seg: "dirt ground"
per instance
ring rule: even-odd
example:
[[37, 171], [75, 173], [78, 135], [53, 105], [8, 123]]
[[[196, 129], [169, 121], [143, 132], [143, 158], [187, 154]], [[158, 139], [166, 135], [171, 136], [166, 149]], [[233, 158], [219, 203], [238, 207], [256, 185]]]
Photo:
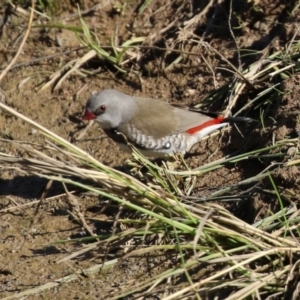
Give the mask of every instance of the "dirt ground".
[[[174, 47], [176, 40], [183, 51], [189, 51], [198, 55], [183, 58], [179, 64], [167, 71], [163, 70], [175, 59], [177, 55], [157, 50], [144, 50], [142, 59], [135, 63], [140, 67], [140, 78], [131, 73], [123, 75], [102, 59], [94, 59], [81, 67], [89, 72], [77, 72], [69, 76], [56, 91], [53, 86], [44, 90], [40, 90], [52, 74], [70, 61], [86, 53], [73, 32], [53, 28], [45, 29], [33, 26], [28, 39], [15, 65], [4, 78], [1, 84], [4, 102], [13, 108], [87, 151], [107, 166], [122, 167], [130, 156], [117, 148], [112, 141], [104, 137], [100, 129], [95, 124], [81, 141], [73, 140], [87, 124], [80, 119], [86, 102], [92, 92], [107, 88], [113, 88], [132, 95], [156, 98], [174, 103], [191, 105], [199, 103], [210, 93], [232, 80], [232, 73], [226, 71], [227, 65], [219, 55], [207, 47], [199, 47], [192, 41], [194, 36], [201, 37], [234, 65], [238, 66], [236, 47], [253, 51], [266, 51], [270, 53], [285, 49], [292, 38], [298, 39], [299, 13], [291, 11], [295, 5], [294, 1], [273, 0], [251, 1], [233, 1], [231, 22], [235, 37], [235, 41], [228, 26], [230, 1], [186, 1], [169, 1], [153, 0], [143, 13], [137, 14], [144, 1], [88, 1], [79, 2], [82, 12], [101, 2], [97, 9], [83, 17], [87, 25], [98, 33], [98, 37], [103, 45], [110, 45], [110, 40], [113, 35], [120, 44], [133, 36], [147, 37], [145, 46]], [[8, 167], [0, 175], [0, 298], [12, 297], [19, 292], [45, 284], [102, 262], [103, 254], [96, 251], [64, 263], [56, 262], [82, 247], [82, 243], [53, 244], [53, 242], [87, 235], [81, 227], [73, 221], [68, 212], [70, 208], [62, 185], [54, 183], [37, 213], [35, 201], [40, 200], [48, 181], [31, 175], [21, 174]], [[253, 124], [235, 127], [198, 145], [192, 152], [197, 154], [187, 158], [188, 165], [193, 168], [240, 150], [245, 152], [272, 144], [272, 138], [278, 140], [288, 136], [296, 136], [299, 129], [299, 86], [300, 76], [296, 73], [278, 86], [283, 95], [264, 107], [268, 112], [264, 126]], [[123, 287], [163, 271], [171, 261], [163, 257], [127, 258], [112, 269], [87, 276], [82, 274], [75, 280], [27, 297], [26, 299], [108, 299], [116, 295]], [[4, 70], [16, 53], [28, 21], [28, 16], [12, 9], [2, 1], [0, 7], [0, 69]], [[248, 161], [230, 165], [209, 173], [198, 180], [193, 195], [201, 197], [216, 189], [230, 185], [259, 173], [266, 167], [266, 162]], [[250, 223], [278, 208], [269, 194], [262, 191], [269, 183], [261, 182], [262, 189], [246, 201], [226, 204], [228, 209], [242, 219]], [[38, 133], [26, 123], [0, 111], [0, 138], [37, 143], [43, 141]], [[52, 22], [80, 26], [76, 8], [72, 0], [53, 8]], [[100, 217], [101, 205], [99, 199], [76, 192], [81, 210], [86, 218]], [[275, 179], [278, 185], [291, 189], [294, 194], [292, 200], [299, 200], [299, 171], [296, 167], [289, 173], [278, 173]], [[255, 96], [268, 85], [281, 78], [274, 78], [255, 90], [247, 89], [233, 109], [233, 113]], [[203, 108], [222, 112], [228, 105], [227, 100], [213, 102], [204, 102]], [[0, 152], [24, 154], [14, 145], [0, 140]], [[144, 299], [161, 299], [165, 290], [161, 285], [153, 294]], [[242, 59], [243, 68], [250, 65], [256, 57], [244, 55]], [[48, 23], [47, 19], [35, 14], [35, 25]], [[259, 119], [259, 112], [253, 109], [247, 112], [248, 116]], [[195, 280], [202, 274], [195, 272]], [[95, 233], [100, 231], [95, 224]], [[24, 5], [24, 9], [29, 12], [28, 6]], [[103, 211], [104, 216], [112, 213]], [[40, 12], [50, 11], [39, 8]]]

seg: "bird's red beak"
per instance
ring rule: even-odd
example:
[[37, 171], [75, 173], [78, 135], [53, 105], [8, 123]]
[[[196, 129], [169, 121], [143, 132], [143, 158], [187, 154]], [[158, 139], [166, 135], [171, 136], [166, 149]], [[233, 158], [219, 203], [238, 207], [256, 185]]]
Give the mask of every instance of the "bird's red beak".
[[82, 119], [85, 120], [92, 120], [96, 118], [96, 116], [88, 109], [86, 109], [84, 115]]

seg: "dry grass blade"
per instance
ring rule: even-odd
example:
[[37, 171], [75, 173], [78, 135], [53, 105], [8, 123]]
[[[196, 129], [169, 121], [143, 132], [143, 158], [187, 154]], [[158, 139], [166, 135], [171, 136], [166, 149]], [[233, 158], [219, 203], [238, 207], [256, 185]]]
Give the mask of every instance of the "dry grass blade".
[[62, 76], [59, 80], [55, 86], [54, 90], [56, 90], [60, 88], [63, 82], [70, 74], [74, 72], [82, 65], [91, 59], [96, 56], [96, 52], [94, 50], [90, 50], [89, 52], [84, 55], [84, 56], [77, 60], [73, 67]]
[[[54, 88], [54, 90], [55, 90], [59, 89], [64, 80], [72, 73], [76, 71], [82, 65], [92, 58], [96, 56], [96, 52], [94, 50], [90, 50], [89, 52], [79, 59], [78, 59], [71, 61], [67, 64], [60, 70], [51, 75], [51, 79], [45, 84], [41, 87], [40, 91], [42, 91], [53, 85], [57, 82], [57, 83]], [[66, 73], [65, 71], [67, 69], [70, 68]], [[73, 62], [75, 64], [72, 66]], [[63, 76], [64, 71], [65, 73]]]
[[35, 1], [33, 0], [31, 2], [31, 10], [28, 23], [28, 26], [24, 35], [24, 37], [20, 46], [16, 54], [7, 67], [2, 72], [0, 75], [0, 83], [16, 61], [22, 50], [29, 35], [31, 29], [34, 13]]
[[[227, 273], [231, 272], [237, 269], [238, 267], [243, 266], [261, 257], [267, 256], [271, 254], [279, 253], [283, 252], [287, 254], [291, 252], [293, 253], [297, 253], [300, 249], [299, 247], [291, 249], [292, 248], [279, 248], [271, 249], [268, 251], [262, 251], [258, 253], [252, 257], [243, 261], [216, 274], [200, 281], [196, 283], [189, 287], [183, 289], [169, 296], [164, 298], [164, 300], [168, 300], [177, 299], [190, 291], [195, 290], [196, 290], [202, 285], [217, 278], [222, 276]], [[279, 271], [278, 274], [280, 275], [288, 271], [288, 267], [284, 269]], [[257, 283], [254, 283], [251, 291], [254, 292], [252, 291], [258, 288], [258, 287]], [[249, 291], [246, 287], [246, 294], [247, 296]], [[272, 274], [271, 273], [270, 278], [276, 277]], [[262, 282], [263, 285], [267, 284], [267, 280], [266, 282]], [[229, 299], [239, 299], [234, 297], [232, 298]]]
[[[27, 296], [39, 293], [41, 293], [46, 290], [65, 284], [71, 281], [78, 280], [82, 275], [82, 269], [74, 274], [58, 279], [53, 282], [50, 282], [46, 284], [39, 286], [35, 288], [29, 289], [23, 292], [18, 293], [13, 295], [14, 296], [9, 296], [1, 299], [4, 300], [19, 299], [24, 297]], [[93, 274], [97, 272], [102, 269], [105, 269], [111, 267], [117, 263], [117, 260], [113, 260], [106, 263], [105, 264], [95, 265], [92, 267], [85, 270], [84, 269], [84, 274]]]

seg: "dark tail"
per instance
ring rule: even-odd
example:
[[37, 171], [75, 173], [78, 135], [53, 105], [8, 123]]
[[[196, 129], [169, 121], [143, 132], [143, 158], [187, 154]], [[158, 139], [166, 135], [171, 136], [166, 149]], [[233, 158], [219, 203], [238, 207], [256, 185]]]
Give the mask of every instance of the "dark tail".
[[247, 122], [257, 122], [256, 120], [246, 117], [227, 117], [223, 119], [222, 122], [223, 124], [224, 122], [231, 123]]
[[[227, 118], [223, 118], [223, 119], [221, 122], [235, 123], [242, 122], [257, 122], [256, 120], [246, 117], [225, 117]], [[190, 111], [198, 112], [205, 115], [215, 119], [217, 119], [221, 120], [222, 118], [218, 113], [206, 111], [204, 111], [200, 109], [189, 108]]]

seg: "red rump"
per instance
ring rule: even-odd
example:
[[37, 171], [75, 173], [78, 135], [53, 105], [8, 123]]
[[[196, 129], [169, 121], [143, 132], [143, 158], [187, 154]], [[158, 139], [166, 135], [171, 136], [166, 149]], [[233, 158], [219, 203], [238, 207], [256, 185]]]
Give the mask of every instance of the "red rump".
[[202, 124], [195, 127], [191, 128], [186, 131], [186, 133], [191, 134], [191, 135], [196, 133], [202, 130], [203, 129], [213, 125], [219, 124], [223, 122], [225, 118], [223, 117], [217, 117], [217, 118], [207, 121]]

